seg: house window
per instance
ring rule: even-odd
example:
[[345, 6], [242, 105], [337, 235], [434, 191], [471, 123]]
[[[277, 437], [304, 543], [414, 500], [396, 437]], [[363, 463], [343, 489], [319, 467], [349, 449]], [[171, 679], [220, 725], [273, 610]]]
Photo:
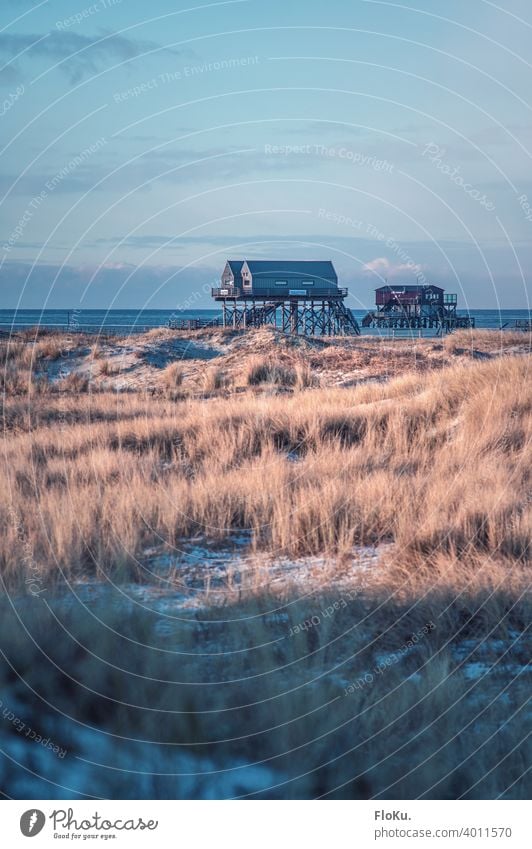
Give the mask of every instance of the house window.
[[285, 287], [288, 285], [288, 281], [286, 280], [276, 280], [274, 284], [276, 286], [281, 286]]

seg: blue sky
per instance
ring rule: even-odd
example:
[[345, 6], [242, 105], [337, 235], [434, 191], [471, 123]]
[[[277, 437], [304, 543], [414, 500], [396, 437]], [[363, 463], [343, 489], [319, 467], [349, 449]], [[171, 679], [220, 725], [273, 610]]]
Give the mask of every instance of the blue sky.
[[211, 307], [207, 288], [219, 275], [226, 257], [332, 258], [355, 308], [373, 304], [373, 289], [385, 280], [412, 282], [418, 277], [458, 292], [461, 307], [528, 308], [532, 233], [532, 9], [526, 0], [447, 2], [416, 0], [410, 4], [369, 0], [196, 2], [87, 0], [3, 0], [0, 15], [0, 307]]

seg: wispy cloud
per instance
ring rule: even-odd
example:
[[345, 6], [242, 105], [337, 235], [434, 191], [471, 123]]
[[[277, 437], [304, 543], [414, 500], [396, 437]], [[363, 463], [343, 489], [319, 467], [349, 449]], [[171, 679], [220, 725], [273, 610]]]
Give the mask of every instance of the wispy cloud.
[[[160, 182], [184, 184], [189, 183], [208, 183], [231, 180], [255, 173], [274, 175], [315, 169], [315, 160], [308, 156], [295, 159], [266, 156], [263, 151], [254, 149], [247, 150], [212, 148], [201, 150], [188, 149], [148, 152], [117, 168], [120, 162], [116, 154], [107, 149], [98, 161], [94, 159], [75, 169], [54, 188], [56, 195], [84, 192], [95, 187], [100, 191], [113, 191], [126, 192], [137, 186], [143, 186], [143, 191], [149, 191], [153, 184]], [[14, 173], [0, 173], [0, 192], [11, 190], [13, 194], [32, 197], [40, 193], [50, 178], [50, 173], [36, 172], [21, 177]], [[56, 164], [57, 173], [79, 152], [65, 154], [64, 161]], [[318, 159], [319, 166], [324, 163]]]
[[125, 62], [148, 52], [163, 50], [179, 55], [183, 55], [181, 51], [163, 47], [155, 42], [143, 40], [134, 40], [122, 35], [102, 29], [97, 36], [87, 36], [72, 32], [51, 31], [46, 35], [42, 34], [0, 33], [0, 64], [4, 66], [0, 76], [3, 81], [10, 83], [21, 76], [21, 67], [29, 61], [42, 58], [54, 65], [67, 76], [70, 83], [75, 84], [116, 62]]
[[175, 250], [176, 244], [189, 245], [197, 245], [203, 248], [215, 246], [225, 250], [235, 245], [244, 245], [253, 246], [256, 253], [271, 254], [272, 244], [292, 246], [295, 242], [312, 245], [316, 240], [316, 234], [290, 235], [274, 235], [270, 233], [247, 235], [237, 234], [214, 235], [208, 232], [201, 235], [171, 235], [157, 234], [113, 236], [97, 239], [90, 245], [96, 247], [100, 246], [122, 244], [128, 247], [143, 249], [149, 249], [164, 247]]

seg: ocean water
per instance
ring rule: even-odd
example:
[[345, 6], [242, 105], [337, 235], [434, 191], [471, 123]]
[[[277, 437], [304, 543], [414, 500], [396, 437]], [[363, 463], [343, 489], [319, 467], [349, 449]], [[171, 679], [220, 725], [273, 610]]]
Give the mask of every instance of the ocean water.
[[[151, 328], [166, 326], [170, 318], [189, 319], [199, 318], [209, 320], [221, 317], [221, 309], [200, 309], [185, 311], [158, 310], [55, 310], [0, 310], [0, 331], [7, 332], [41, 326], [51, 328], [78, 330], [97, 333], [103, 330], [123, 334], [142, 332]], [[531, 319], [531, 311], [524, 309], [507, 310], [458, 310], [458, 314], [474, 317], [477, 328], [499, 328], [512, 329], [517, 319]], [[359, 324], [368, 310], [353, 310]], [[367, 331], [362, 332], [378, 333], [383, 331]]]

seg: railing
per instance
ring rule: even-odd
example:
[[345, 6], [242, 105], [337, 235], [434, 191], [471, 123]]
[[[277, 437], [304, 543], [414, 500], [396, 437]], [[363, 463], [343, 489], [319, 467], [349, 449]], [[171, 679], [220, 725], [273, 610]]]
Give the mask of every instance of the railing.
[[22, 332], [30, 332], [36, 335], [56, 332], [67, 333], [84, 333], [98, 335], [127, 335], [133, 333], [144, 333], [150, 330], [164, 327], [164, 324], [119, 324], [86, 323], [58, 322], [52, 323], [40, 322], [36, 323], [26, 322], [5, 322], [0, 324], [0, 335], [5, 336], [15, 335]]
[[226, 287], [217, 287], [211, 289], [211, 297], [226, 297], [237, 298], [241, 297], [243, 290], [239, 287], [228, 286]]
[[[296, 298], [310, 300], [316, 300], [326, 298], [345, 298], [348, 294], [347, 288], [322, 288], [308, 287], [303, 284], [299, 287], [282, 287], [267, 289], [256, 290], [239, 287], [220, 287], [212, 288], [211, 292], [212, 298], [230, 298], [243, 299], [248, 298], [269, 300], [270, 299], [283, 299]], [[298, 292], [298, 294], [290, 294], [290, 292]]]
[[414, 306], [424, 303], [419, 295], [397, 295], [391, 296], [387, 294], [381, 295], [377, 294], [376, 301], [377, 306], [393, 307]]
[[191, 330], [200, 329], [208, 327], [214, 327], [221, 326], [222, 322], [220, 318], [206, 319], [186, 319], [179, 318], [175, 319], [170, 319], [167, 326], [171, 329], [178, 329]]

